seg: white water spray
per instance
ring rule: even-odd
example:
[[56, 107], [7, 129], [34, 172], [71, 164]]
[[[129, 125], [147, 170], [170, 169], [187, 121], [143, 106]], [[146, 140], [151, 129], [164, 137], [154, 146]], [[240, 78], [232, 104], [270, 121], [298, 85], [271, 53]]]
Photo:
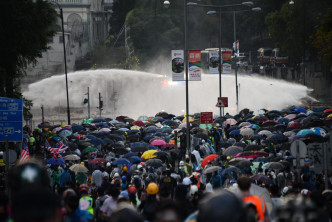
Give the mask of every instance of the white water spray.
[[[79, 107], [86, 117], [87, 111], [87, 105], [83, 105], [83, 101], [86, 97], [87, 88], [90, 87], [90, 93], [91, 109], [92, 113], [97, 113], [98, 99], [98, 93], [100, 92], [104, 102], [104, 109], [102, 113], [104, 117], [112, 117], [120, 115], [126, 115], [133, 118], [136, 118], [141, 115], [154, 115], [158, 112], [163, 111], [177, 115], [185, 114], [185, 82], [173, 82], [168, 78], [162, 75], [144, 72], [126, 70], [111, 69], [105, 70], [81, 71], [68, 74], [69, 95], [70, 107]], [[261, 77], [257, 75], [238, 75], [239, 91], [239, 111], [244, 108], [248, 108], [252, 110], [257, 110], [262, 108], [271, 109], [281, 109], [286, 107], [286, 105], [299, 105], [300, 99], [307, 97], [307, 87], [297, 84], [290, 83], [285, 81]], [[38, 113], [33, 113], [38, 116], [40, 112], [39, 106], [43, 105], [47, 108], [66, 107], [66, 100], [65, 79], [64, 75], [57, 75], [32, 84], [23, 93], [26, 98], [33, 100], [34, 107], [38, 107]], [[219, 114], [219, 109], [215, 106], [217, 102], [217, 98], [219, 94], [219, 75], [202, 75], [202, 81], [193, 82], [189, 82], [189, 113], [211, 111], [215, 114]], [[222, 96], [228, 97], [229, 107], [225, 109], [224, 113], [236, 114], [235, 79], [234, 74], [222, 75]]]

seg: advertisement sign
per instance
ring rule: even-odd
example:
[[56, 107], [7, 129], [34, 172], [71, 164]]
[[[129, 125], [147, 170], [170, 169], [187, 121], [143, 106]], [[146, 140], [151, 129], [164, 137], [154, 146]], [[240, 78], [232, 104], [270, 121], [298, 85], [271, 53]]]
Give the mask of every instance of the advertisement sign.
[[189, 81], [200, 81], [201, 79], [201, 51], [199, 50], [189, 50]]
[[218, 69], [219, 61], [219, 52], [217, 51], [209, 51], [209, 68], [210, 74], [217, 74], [219, 73]]
[[238, 55], [239, 53], [239, 40], [237, 40], [236, 43], [236, 48], [237, 50], [236, 51]]
[[222, 54], [222, 72], [223, 74], [227, 74], [231, 73], [231, 66], [232, 58], [231, 53], [233, 52], [229, 51], [223, 51]]
[[172, 50], [172, 81], [184, 81], [184, 51], [182, 50]]

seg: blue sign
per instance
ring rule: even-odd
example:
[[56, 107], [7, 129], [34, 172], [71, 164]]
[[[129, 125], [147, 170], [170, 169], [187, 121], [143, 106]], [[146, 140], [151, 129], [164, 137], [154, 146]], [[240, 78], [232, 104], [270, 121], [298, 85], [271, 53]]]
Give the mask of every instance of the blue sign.
[[19, 142], [23, 140], [23, 100], [21, 99], [17, 99], [5, 98], [1, 97], [0, 100], [0, 140], [1, 142], [5, 141], [5, 136], [8, 136], [8, 141], [12, 142], [17, 141], [15, 142]]

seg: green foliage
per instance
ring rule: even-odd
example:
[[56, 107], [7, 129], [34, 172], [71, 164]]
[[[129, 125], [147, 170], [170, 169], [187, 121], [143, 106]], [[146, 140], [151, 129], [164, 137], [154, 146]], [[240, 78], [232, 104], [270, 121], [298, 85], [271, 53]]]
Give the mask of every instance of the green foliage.
[[317, 26], [316, 27], [316, 31], [312, 38], [313, 38], [313, 43], [315, 47], [316, 47], [318, 51], [318, 55], [319, 59], [329, 65], [332, 65], [332, 8], [330, 8], [321, 20], [321, 23]]
[[28, 64], [35, 63], [37, 57], [41, 57], [41, 53], [47, 49], [47, 43], [49, 38], [53, 36], [54, 32], [51, 28], [56, 24], [57, 14], [50, 3], [38, 0], [35, 3], [31, 0], [7, 0], [5, 1], [0, 1], [0, 7], [2, 11], [0, 15], [0, 69], [0, 96], [3, 96], [13, 98], [19, 98], [21, 97], [19, 85], [20, 85], [20, 78], [25, 74], [25, 70]]

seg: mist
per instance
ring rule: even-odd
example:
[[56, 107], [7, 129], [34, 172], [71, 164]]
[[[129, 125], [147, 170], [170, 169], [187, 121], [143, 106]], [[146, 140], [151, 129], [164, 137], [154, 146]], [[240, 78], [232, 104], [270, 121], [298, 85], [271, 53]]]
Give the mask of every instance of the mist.
[[[100, 91], [104, 104], [102, 115], [104, 117], [113, 117], [121, 115], [126, 115], [135, 119], [141, 115], [153, 116], [160, 111], [164, 111], [178, 115], [184, 114], [186, 109], [185, 104], [185, 82], [172, 82], [170, 76], [165, 74], [156, 74], [147, 72], [114, 69], [96, 70], [74, 72], [68, 74], [69, 96], [70, 107], [79, 111], [83, 116], [87, 116], [88, 111], [87, 104], [83, 104], [84, 98], [87, 98], [87, 90], [88, 86], [90, 90], [91, 113], [93, 118], [99, 115], [98, 108], [98, 94]], [[307, 87], [297, 84], [290, 83], [285, 81], [266, 78], [256, 75], [245, 75], [243, 74], [238, 76], [239, 89], [239, 104], [238, 111], [244, 108], [248, 108], [254, 111], [262, 108], [271, 109], [280, 109], [284, 108], [288, 105], [299, 105], [301, 99], [307, 97]], [[33, 100], [34, 108], [32, 111], [35, 117], [40, 115], [40, 106], [43, 105], [46, 109], [50, 109], [60, 107], [66, 107], [66, 100], [65, 79], [65, 75], [57, 75], [29, 85], [27, 90], [22, 93], [28, 99]], [[219, 93], [218, 75], [202, 74], [202, 81], [189, 81], [189, 113], [210, 111], [215, 114], [219, 114], [219, 110], [216, 106], [217, 100]], [[236, 106], [235, 79], [234, 74], [222, 74], [222, 96], [228, 97], [229, 105], [224, 111], [234, 115], [237, 111]]]

